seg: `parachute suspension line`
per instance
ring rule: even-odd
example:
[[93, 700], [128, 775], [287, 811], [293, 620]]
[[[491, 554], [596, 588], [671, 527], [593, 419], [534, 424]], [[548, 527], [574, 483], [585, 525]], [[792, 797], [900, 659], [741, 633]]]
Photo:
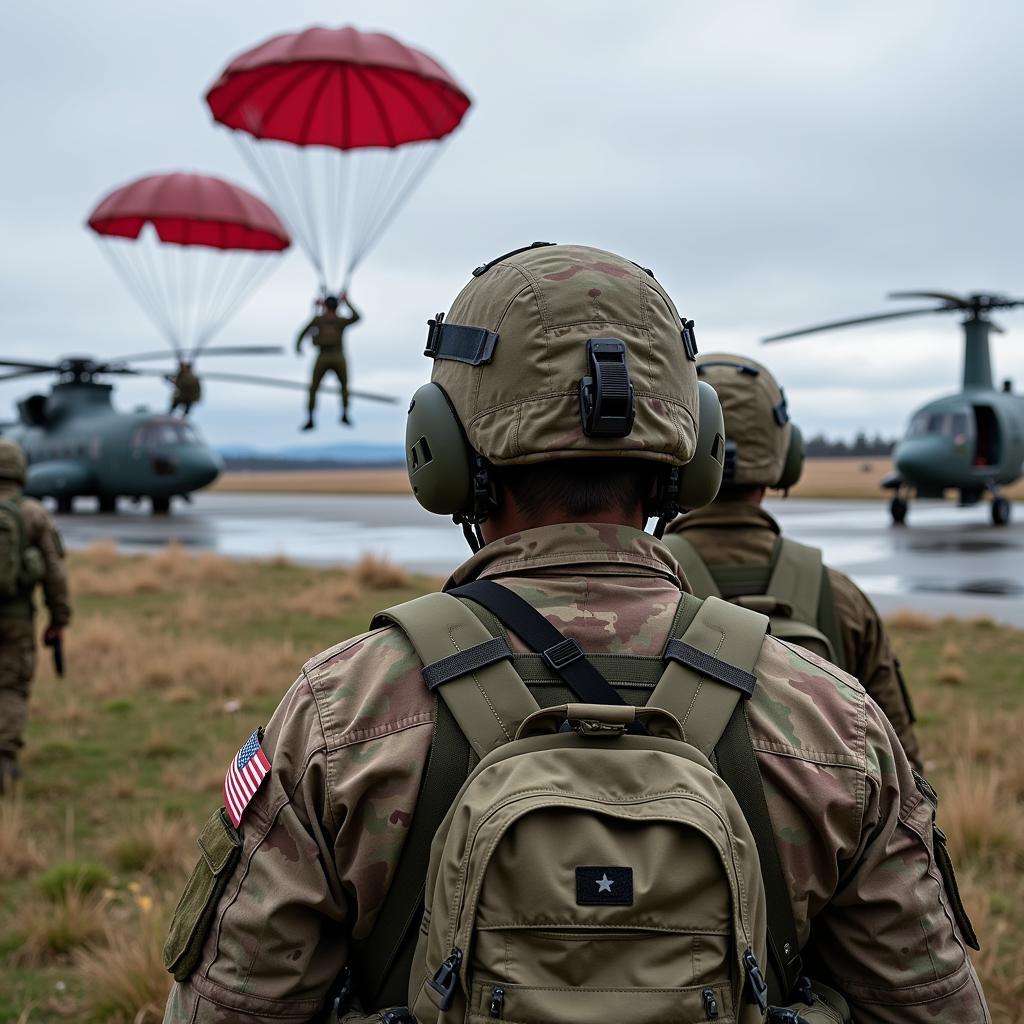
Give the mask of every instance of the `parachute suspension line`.
[[180, 356], [182, 346], [175, 327], [175, 320], [171, 304], [170, 285], [166, 275], [162, 276], [156, 264], [157, 256], [155, 250], [158, 246], [150, 240], [156, 235], [153, 228], [143, 228], [136, 245], [139, 256], [139, 265], [148, 284], [147, 293], [147, 301], [151, 308], [160, 316], [158, 322], [164, 324], [168, 338], [176, 353]]
[[270, 141], [258, 143], [244, 132], [232, 132], [231, 136], [239, 150], [263, 188], [278, 204], [279, 210], [299, 244], [307, 255], [323, 282], [324, 271], [319, 254], [314, 248], [309, 228], [302, 215], [303, 203], [297, 193], [295, 183], [280, 164], [273, 159], [274, 154], [281, 156], [278, 143]]
[[98, 240], [100, 249], [104, 256], [143, 310], [167, 341], [177, 351], [172, 326], [165, 318], [154, 297], [152, 287], [143, 274], [140, 264], [128, 254], [127, 249], [132, 243], [126, 240], [101, 239]]
[[245, 254], [239, 262], [240, 269], [234, 273], [231, 287], [226, 289], [221, 293], [224, 297], [219, 309], [209, 317], [205, 330], [201, 332], [197, 340], [196, 353], [201, 352], [247, 299], [270, 274], [275, 268], [275, 259], [261, 254]]
[[348, 272], [346, 276], [350, 277], [358, 265], [383, 233], [415, 187], [423, 179], [446, 144], [447, 138], [424, 147], [412, 162], [413, 168], [397, 191], [383, 207], [375, 221], [366, 232], [364, 243], [350, 256]]

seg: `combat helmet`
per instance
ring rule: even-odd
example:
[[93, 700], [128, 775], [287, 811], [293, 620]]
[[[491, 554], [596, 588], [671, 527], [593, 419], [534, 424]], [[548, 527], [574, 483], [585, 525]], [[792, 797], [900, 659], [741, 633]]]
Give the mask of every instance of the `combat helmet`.
[[802, 434], [797, 426], [790, 421], [785, 394], [775, 378], [765, 366], [745, 356], [721, 353], [709, 353], [698, 356], [697, 371], [700, 380], [713, 386], [721, 402], [725, 424], [726, 449], [723, 485], [760, 486], [787, 490], [795, 484], [801, 475], [804, 458]]
[[0, 480], [8, 480], [23, 484], [26, 476], [26, 459], [23, 451], [20, 446], [8, 439], [0, 437]]
[[537, 243], [480, 265], [447, 312], [429, 320], [425, 354], [433, 360], [432, 380], [417, 391], [410, 406], [406, 437], [407, 467], [414, 494], [428, 511], [454, 516], [473, 543], [470, 525], [484, 521], [498, 505], [492, 469], [562, 459], [629, 458], [656, 464], [657, 487], [646, 512], [659, 519], [658, 533], [675, 513], [711, 502], [720, 484], [725, 450], [721, 410], [712, 387], [697, 382], [693, 322], [681, 320], [672, 300], [650, 272], [619, 256], [586, 246]]

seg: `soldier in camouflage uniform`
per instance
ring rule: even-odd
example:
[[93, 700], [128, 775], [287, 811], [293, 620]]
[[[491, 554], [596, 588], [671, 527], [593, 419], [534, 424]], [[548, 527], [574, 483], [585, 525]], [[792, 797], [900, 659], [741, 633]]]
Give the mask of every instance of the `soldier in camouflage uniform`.
[[[452, 305], [446, 324], [464, 325], [464, 358], [436, 358], [432, 378], [443, 388], [493, 484], [493, 508], [481, 531], [486, 544], [453, 573], [450, 584], [490, 578], [520, 595], [589, 653], [626, 652], [660, 657], [685, 581], [666, 547], [643, 530], [653, 479], [694, 457], [697, 377], [681, 340], [679, 315], [658, 282], [624, 258], [582, 246], [554, 246], [510, 254], [481, 269]], [[390, 625], [340, 643], [309, 660], [261, 735], [269, 770], [225, 840], [204, 829], [204, 855], [175, 915], [166, 959], [189, 964], [168, 997], [167, 1022], [308, 1021], [318, 1017], [342, 966], [355, 964], [351, 985], [360, 993], [359, 951], [374, 927], [406, 842], [434, 732], [434, 700], [421, 678], [421, 663], [403, 632]], [[758, 684], [746, 710], [802, 947], [846, 995], [860, 1024], [949, 1021], [978, 1024], [991, 1018], [965, 946], [971, 931], [937, 865], [930, 789], [916, 780], [888, 720], [853, 676], [768, 636], [756, 667]], [[588, 338], [624, 339], [636, 398], [635, 421], [627, 438], [588, 437], [581, 427], [579, 385], [587, 366]]]
[[[11, 791], [20, 773], [18, 762], [26, 723], [29, 692], [36, 662], [33, 586], [11, 599], [0, 601], [0, 795]], [[11, 441], [0, 438], [0, 502], [13, 504], [23, 523], [25, 545], [41, 553], [42, 573], [41, 584], [50, 619], [44, 637], [47, 642], [59, 639], [71, 616], [63, 549], [58, 532], [41, 504], [21, 494], [27, 467], [21, 448]]]
[[307, 421], [301, 429], [307, 431], [314, 429], [314, 416], [317, 392], [325, 375], [331, 371], [337, 377], [341, 388], [342, 411], [341, 422], [346, 425], [353, 425], [348, 413], [349, 399], [347, 365], [343, 347], [344, 330], [362, 319], [346, 296], [342, 297], [348, 309], [348, 315], [338, 315], [338, 298], [328, 295], [323, 302], [323, 312], [317, 315], [300, 331], [296, 343], [296, 352], [300, 354], [304, 337], [310, 335], [319, 352], [314, 367], [309, 389]]
[[[745, 356], [717, 353], [700, 354], [697, 361], [698, 375], [714, 387], [721, 400], [730, 450], [726, 480], [714, 503], [674, 520], [665, 534], [671, 549], [673, 533], [689, 542], [706, 566], [769, 566], [781, 531], [777, 522], [761, 505], [767, 490], [781, 479], [793, 428], [788, 419], [783, 391], [766, 367]], [[826, 568], [841, 646], [842, 666], [855, 675], [890, 720], [913, 767], [923, 770], [912, 708], [897, 659], [881, 618], [869, 599], [849, 577], [834, 569]]]
[[201, 383], [190, 361], [182, 360], [175, 374], [167, 378], [173, 387], [173, 391], [168, 414], [173, 415], [178, 408], [182, 408], [182, 415], [187, 417], [193, 405], [198, 403], [201, 399]]

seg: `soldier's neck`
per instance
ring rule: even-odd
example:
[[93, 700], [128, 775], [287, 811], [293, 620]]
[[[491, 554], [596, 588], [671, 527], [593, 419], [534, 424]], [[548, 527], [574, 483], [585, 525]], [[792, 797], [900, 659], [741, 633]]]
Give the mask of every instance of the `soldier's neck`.
[[539, 515], [527, 515], [510, 499], [504, 503], [499, 511], [481, 525], [481, 532], [487, 544], [506, 536], [532, 529], [569, 523], [591, 523], [615, 525], [643, 529], [646, 521], [640, 506], [630, 511], [620, 509], [609, 511], [595, 512], [582, 517], [573, 517], [558, 509], [547, 510]]

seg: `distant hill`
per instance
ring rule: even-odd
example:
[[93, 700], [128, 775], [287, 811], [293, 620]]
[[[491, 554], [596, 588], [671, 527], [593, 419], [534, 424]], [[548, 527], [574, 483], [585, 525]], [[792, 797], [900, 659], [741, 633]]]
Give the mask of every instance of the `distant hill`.
[[329, 469], [352, 467], [388, 467], [404, 465], [405, 459], [403, 448], [399, 445], [379, 443], [338, 443], [334, 444], [308, 446], [294, 445], [276, 449], [262, 449], [246, 446], [226, 446], [219, 449], [227, 470], [276, 470], [289, 469], [304, 470], [320, 468]]

